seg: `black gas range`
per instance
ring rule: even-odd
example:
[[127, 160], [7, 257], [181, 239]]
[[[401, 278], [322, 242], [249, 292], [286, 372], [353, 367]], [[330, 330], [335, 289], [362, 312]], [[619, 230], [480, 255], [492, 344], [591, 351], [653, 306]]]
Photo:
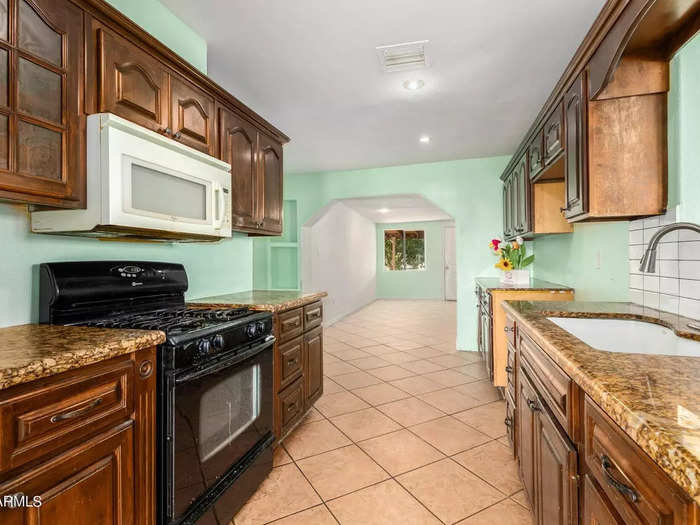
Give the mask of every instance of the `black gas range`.
[[94, 261], [42, 264], [40, 272], [40, 323], [157, 330], [165, 331], [166, 341], [158, 347], [158, 474], [159, 516], [161, 525], [210, 524], [226, 525], [272, 468], [272, 392], [273, 343], [271, 314], [244, 309], [207, 309], [186, 306], [184, 296], [189, 284], [184, 267], [179, 264], [153, 262]]

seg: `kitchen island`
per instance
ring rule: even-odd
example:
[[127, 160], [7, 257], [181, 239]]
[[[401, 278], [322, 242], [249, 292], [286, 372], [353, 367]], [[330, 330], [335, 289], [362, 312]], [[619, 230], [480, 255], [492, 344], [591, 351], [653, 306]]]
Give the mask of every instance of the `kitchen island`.
[[274, 356], [274, 426], [277, 439], [281, 440], [304, 419], [306, 414], [323, 393], [323, 308], [322, 299], [327, 296], [327, 292], [274, 291], [270, 290], [253, 290], [196, 299], [188, 301], [189, 306], [208, 308], [246, 307], [256, 310], [269, 311], [273, 313], [275, 341]]
[[[696, 357], [630, 352], [622, 335], [617, 344], [628, 352], [599, 350], [590, 346], [548, 318], [581, 318], [641, 321], [666, 327], [679, 337], [700, 340], [700, 332], [688, 328], [689, 319], [630, 303], [589, 302], [545, 302], [507, 301], [503, 306], [514, 332], [508, 336], [515, 342], [515, 353], [508, 361], [514, 363], [509, 373], [508, 422], [526, 491], [536, 513], [545, 518], [556, 505], [571, 513], [577, 513], [576, 497], [583, 497], [583, 522], [697, 523], [700, 499], [700, 360]], [[554, 478], [559, 486], [558, 499], [545, 495]], [[553, 464], [561, 469], [555, 475]]]

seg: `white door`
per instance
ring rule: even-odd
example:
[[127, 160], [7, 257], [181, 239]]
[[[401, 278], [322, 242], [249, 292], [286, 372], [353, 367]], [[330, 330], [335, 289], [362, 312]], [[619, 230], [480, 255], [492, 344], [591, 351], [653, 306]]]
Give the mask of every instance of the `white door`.
[[456, 254], [456, 240], [455, 227], [446, 227], [444, 230], [444, 296], [445, 300], [454, 301], [457, 297], [457, 277]]

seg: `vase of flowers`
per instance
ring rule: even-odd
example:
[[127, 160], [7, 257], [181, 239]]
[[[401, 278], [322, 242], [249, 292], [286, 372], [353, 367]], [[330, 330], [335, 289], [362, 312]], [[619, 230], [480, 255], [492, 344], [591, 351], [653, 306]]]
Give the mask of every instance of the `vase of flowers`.
[[527, 267], [534, 262], [534, 254], [528, 256], [523, 238], [519, 237], [515, 240], [510, 242], [505, 242], [497, 238], [493, 239], [489, 245], [493, 253], [499, 256], [499, 260], [495, 265], [496, 268], [503, 270], [503, 275], [500, 281], [504, 284], [529, 284], [530, 280], [530, 273]]

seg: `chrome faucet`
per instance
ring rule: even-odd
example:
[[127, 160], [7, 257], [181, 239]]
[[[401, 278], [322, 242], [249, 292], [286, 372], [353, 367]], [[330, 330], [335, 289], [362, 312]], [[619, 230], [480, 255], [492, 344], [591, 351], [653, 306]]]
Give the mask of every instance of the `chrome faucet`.
[[652, 237], [641, 260], [639, 270], [642, 272], [655, 273], [657, 246], [663, 236], [673, 231], [685, 229], [700, 233], [700, 225], [686, 222], [680, 222], [678, 223], [674, 223], [661, 227]]
[[[655, 273], [656, 257], [657, 246], [661, 239], [663, 237], [670, 232], [683, 229], [694, 231], [700, 234], [700, 225], [686, 222], [674, 223], [661, 227], [652, 237], [641, 260], [639, 270], [643, 272]], [[691, 322], [686, 325], [693, 330], [700, 330], [700, 322]]]

